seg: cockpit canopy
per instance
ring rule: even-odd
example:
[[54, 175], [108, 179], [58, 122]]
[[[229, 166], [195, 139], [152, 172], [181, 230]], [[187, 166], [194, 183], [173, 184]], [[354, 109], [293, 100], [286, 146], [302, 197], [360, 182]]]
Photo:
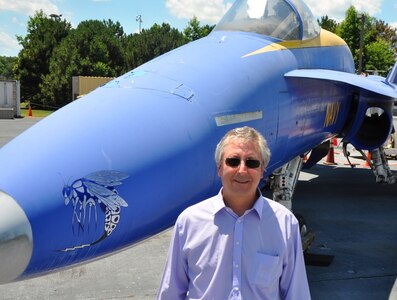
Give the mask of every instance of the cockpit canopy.
[[237, 0], [215, 28], [214, 30], [221, 31], [240, 31], [251, 32], [266, 35], [281, 40], [304, 40], [316, 37], [320, 33], [320, 28], [316, 20], [310, 10], [303, 1], [299, 0]]

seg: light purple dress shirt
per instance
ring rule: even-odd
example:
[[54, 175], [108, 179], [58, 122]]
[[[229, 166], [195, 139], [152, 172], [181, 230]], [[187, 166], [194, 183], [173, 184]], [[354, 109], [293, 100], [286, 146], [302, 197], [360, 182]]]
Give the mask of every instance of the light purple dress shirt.
[[165, 268], [157, 299], [167, 300], [186, 299], [210, 299], [219, 300], [226, 299], [265, 300], [269, 299], [274, 300], [284, 299], [309, 300], [310, 296], [302, 250], [300, 233], [298, 221], [288, 209], [278, 203], [260, 196], [255, 203], [254, 207], [246, 212], [243, 216], [239, 217], [229, 208], [225, 206], [221, 193], [188, 208], [179, 216], [176, 222]]

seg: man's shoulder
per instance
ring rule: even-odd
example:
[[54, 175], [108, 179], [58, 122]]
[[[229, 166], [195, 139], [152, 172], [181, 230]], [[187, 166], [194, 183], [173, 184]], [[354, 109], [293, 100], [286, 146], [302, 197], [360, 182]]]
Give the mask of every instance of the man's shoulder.
[[180, 221], [184, 220], [200, 218], [209, 216], [214, 214], [214, 204], [215, 198], [218, 196], [214, 196], [201, 201], [188, 207], [184, 210], [182, 212], [179, 216], [178, 219]]
[[280, 216], [291, 217], [292, 219], [296, 219], [295, 216], [292, 211], [291, 211], [283, 205], [273, 200], [269, 199], [265, 197], [262, 197], [262, 198], [264, 202], [264, 211], [262, 212], [266, 213], [266, 209], [269, 210], [273, 211], [275, 213]]

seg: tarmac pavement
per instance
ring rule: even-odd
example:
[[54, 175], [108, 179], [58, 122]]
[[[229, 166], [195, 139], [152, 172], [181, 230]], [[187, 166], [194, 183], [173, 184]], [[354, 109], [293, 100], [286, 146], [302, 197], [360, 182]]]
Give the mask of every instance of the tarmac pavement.
[[[364, 300], [397, 300], [397, 184], [389, 185], [380, 185], [375, 183], [375, 178], [369, 168], [365, 166], [363, 160], [356, 158], [351, 160], [358, 165], [353, 169], [346, 165], [347, 161], [341, 154], [341, 149], [337, 147], [335, 151], [335, 161], [337, 165], [331, 166], [320, 163], [308, 170], [304, 170], [301, 174], [294, 197], [294, 211], [300, 213], [304, 216], [309, 227], [315, 231], [316, 238], [310, 249], [311, 253], [333, 255], [334, 259], [328, 267], [307, 265], [309, 283], [313, 300]], [[168, 230], [129, 249], [100, 260], [30, 280], [0, 285], [0, 299], [154, 299], [160, 281], [172, 231]], [[14, 136], [39, 120], [36, 117], [12, 120], [0, 120], [0, 147]], [[397, 176], [397, 161], [389, 160], [392, 170]], [[358, 154], [352, 149], [352, 154], [355, 158]]]
[[16, 136], [30, 127], [42, 119], [40, 118], [36, 118], [30, 117], [32, 118], [27, 118], [5, 119], [0, 119], [0, 147], [7, 143], [11, 140]]

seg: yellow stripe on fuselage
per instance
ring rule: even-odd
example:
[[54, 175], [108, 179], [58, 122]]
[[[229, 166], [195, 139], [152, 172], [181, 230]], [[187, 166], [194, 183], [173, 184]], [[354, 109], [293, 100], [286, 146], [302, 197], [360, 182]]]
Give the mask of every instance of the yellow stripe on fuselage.
[[313, 39], [305, 40], [298, 40], [284, 41], [276, 43], [271, 44], [267, 46], [242, 56], [242, 58], [274, 51], [284, 50], [291, 49], [308, 48], [319, 47], [345, 46], [346, 46], [345, 41], [338, 36], [326, 30], [322, 29], [319, 35]]

